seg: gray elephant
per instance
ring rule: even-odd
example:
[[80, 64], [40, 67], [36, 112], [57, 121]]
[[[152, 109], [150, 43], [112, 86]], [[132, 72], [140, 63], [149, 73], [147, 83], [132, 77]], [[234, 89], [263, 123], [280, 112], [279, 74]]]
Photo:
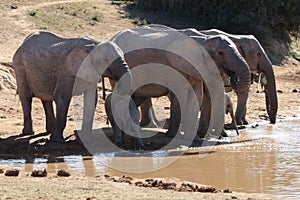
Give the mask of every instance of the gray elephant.
[[[222, 34], [230, 38], [236, 45], [238, 49], [241, 54], [245, 59], [249, 66], [252, 73], [257, 74], [255, 73], [264, 74], [266, 81], [262, 81], [261, 83], [265, 90], [266, 108], [270, 121], [272, 124], [276, 123], [276, 118], [278, 107], [278, 103], [276, 85], [275, 77], [272, 65], [262, 46], [256, 38], [252, 35], [239, 35], [229, 34], [219, 30], [215, 29], [198, 31], [194, 29], [195, 30], [186, 32], [187, 34], [192, 35], [199, 35], [218, 35]], [[246, 115], [246, 110], [245, 108], [242, 115], [238, 112], [236, 112], [236, 118], [238, 124], [248, 124], [248, 123], [245, 117]]]
[[[248, 96], [250, 84], [250, 75], [249, 68], [246, 63], [237, 50], [234, 44], [226, 36], [225, 39], [222, 35], [218, 35], [213, 37], [204, 35], [200, 33], [195, 29], [186, 29], [178, 30], [162, 25], [148, 25], [147, 27], [154, 30], [159, 31], [173, 32], [176, 31], [188, 35], [192, 34], [196, 36], [189, 36], [195, 40], [201, 45], [205, 48], [214, 61], [218, 67], [221, 74], [225, 76], [227, 75], [231, 77], [230, 81], [231, 85], [234, 89], [238, 96], [237, 115], [239, 116], [243, 115]], [[199, 135], [202, 136], [206, 135], [210, 118], [210, 108], [211, 104], [208, 91], [204, 89], [204, 96], [201, 108], [201, 113], [203, 113], [200, 118], [200, 122], [198, 132]], [[149, 111], [148, 113], [149, 106], [147, 103], [141, 106], [142, 116], [141, 125], [146, 125], [154, 121], [149, 118]], [[239, 79], [239, 83], [237, 85], [237, 79]], [[151, 115], [154, 116], [154, 113]], [[231, 125], [234, 127], [234, 124]]]
[[[28, 36], [17, 50], [13, 58], [13, 67], [15, 71], [17, 83], [17, 90], [22, 106], [24, 118], [24, 123], [23, 134], [34, 134], [32, 123], [31, 110], [32, 97], [36, 97], [41, 99], [46, 115], [46, 131], [51, 134], [50, 139], [53, 141], [64, 142], [63, 131], [66, 125], [67, 113], [72, 96], [84, 93], [84, 108], [82, 130], [90, 132], [92, 129], [93, 116], [97, 99], [97, 84], [101, 79], [101, 75], [108, 77], [117, 81], [124, 75], [131, 82], [131, 75], [128, 67], [124, 59], [123, 53], [117, 45], [112, 42], [106, 42], [100, 43], [88, 37], [76, 38], [63, 38], [49, 32], [37, 32]], [[125, 84], [119, 88], [119, 93], [126, 93], [130, 90], [130, 86]], [[54, 116], [53, 107], [53, 100], [56, 104], [56, 117]]]
[[[225, 82], [226, 77], [230, 76], [230, 85], [236, 93], [238, 98], [237, 102], [236, 115], [235, 113], [236, 120], [238, 124], [244, 124], [248, 122], [245, 119], [247, 99], [248, 99], [249, 88], [244, 90], [245, 86], [240, 88], [236, 87], [236, 80], [238, 79], [243, 83], [242, 77], [239, 77], [232, 73], [232, 71], [224, 70], [224, 64], [228, 66], [229, 62], [224, 62], [224, 55], [231, 55], [227, 53], [223, 55], [218, 54], [225, 50], [223, 48], [229, 45], [227, 44], [224, 45], [222, 42], [215, 42], [223, 39], [216, 39], [210, 36], [205, 35], [205, 34], [200, 32], [193, 28], [183, 29], [175, 29], [164, 25], [156, 24], [148, 25], [146, 26], [150, 28], [157, 30], [173, 31], [177, 31], [184, 34], [189, 36], [195, 40], [205, 48], [211, 56], [214, 61], [219, 68], [222, 75], [224, 82], [226, 88], [228, 88], [228, 83]], [[204, 124], [207, 124], [210, 116], [210, 111], [205, 109], [210, 107], [210, 99], [205, 97], [203, 101], [203, 105], [202, 113], [205, 113], [205, 118], [201, 117], [200, 125], [203, 128], [198, 132], [202, 135], [207, 132], [207, 127], [204, 126]], [[222, 37], [223, 34], [215, 34], [214, 36]], [[249, 78], [245, 81], [250, 85]], [[149, 115], [147, 114], [142, 114], [142, 117]], [[141, 121], [145, 125], [143, 117]], [[242, 69], [245, 67], [241, 64]], [[242, 54], [238, 54], [239, 57]], [[238, 67], [235, 64], [234, 67]]]
[[235, 117], [234, 113], [233, 104], [231, 100], [230, 96], [225, 93], [225, 114], [230, 114], [232, 122], [233, 127], [236, 131], [237, 135], [239, 135], [239, 133]]
[[[112, 93], [107, 96], [107, 97], [105, 101], [105, 109], [109, 120], [113, 129], [114, 135], [114, 142], [118, 145], [120, 145], [124, 143], [123, 139], [124, 135], [124, 133], [134, 133], [138, 143], [139, 148], [144, 149], [145, 149], [145, 146], [141, 138], [140, 127], [139, 128], [140, 113], [137, 106], [136, 105], [130, 96], [125, 97], [121, 96], [117, 93]], [[121, 105], [124, 104], [129, 104], [129, 106], [128, 107]]]
[[[156, 61], [155, 58], [152, 54], [158, 54], [159, 50], [155, 50], [151, 51], [151, 48], [148, 48], [149, 44], [154, 43], [161, 43], [161, 45], [169, 45], [161, 38], [174, 34], [179, 35], [177, 31], [157, 29], [149, 27], [141, 27], [139, 28], [133, 29], [122, 32], [113, 37], [112, 41], [116, 42], [124, 52], [126, 61], [131, 69], [139, 65], [147, 63], [158, 63], [171, 65], [178, 71], [183, 74], [189, 74], [189, 79], [198, 80], [200, 81], [195, 83], [199, 87], [203, 87], [203, 83], [201, 75], [194, 70], [189, 66], [187, 64], [183, 65], [179, 62], [170, 63], [167, 55], [161, 56]], [[223, 73], [228, 73], [233, 79], [236, 77], [240, 77], [240, 81], [236, 81], [234, 84], [235, 89], [248, 94], [250, 83], [250, 73], [249, 68], [243, 58], [242, 58], [234, 44], [227, 37], [221, 36], [215, 36], [208, 39], [202, 37], [202, 47], [208, 46], [207, 47], [216, 48], [207, 53], [217, 61], [218, 70], [217, 72], [220, 76], [220, 71]], [[138, 106], [148, 98], [162, 96], [168, 94], [168, 90], [161, 90], [159, 91], [165, 91], [158, 94], [158, 85], [148, 86], [142, 87], [133, 93], [133, 98], [135, 102], [139, 101], [137, 104]], [[173, 136], [177, 133], [180, 121], [179, 103], [171, 91], [171, 117], [169, 129], [166, 136]], [[143, 51], [136, 51], [134, 47], [130, 47], [129, 41], [145, 45]], [[193, 55], [193, 49], [192, 48], [186, 48], [186, 51]], [[178, 37], [178, 41], [175, 40], [169, 41], [169, 44], [178, 42], [182, 39]], [[210, 120], [210, 115], [204, 126], [208, 127]], [[175, 47], [179, 49], [184, 49], [184, 45], [182, 46], [179, 45]], [[217, 105], [213, 105], [206, 109], [214, 109]], [[210, 87], [210, 83], [206, 83], [206, 87]], [[199, 105], [202, 105], [202, 101], [198, 101]], [[212, 98], [216, 94], [210, 94]], [[211, 117], [214, 119], [217, 114]], [[224, 97], [224, 87], [223, 89], [223, 99]], [[203, 99], [203, 94], [201, 91], [201, 96]], [[200, 44], [201, 38], [198, 38]], [[133, 74], [133, 83], [135, 78]], [[214, 92], [213, 90], [209, 90], [210, 92]], [[224, 114], [222, 119], [224, 122]], [[199, 54], [200, 58], [203, 55]], [[218, 94], [220, 97], [221, 93]]]

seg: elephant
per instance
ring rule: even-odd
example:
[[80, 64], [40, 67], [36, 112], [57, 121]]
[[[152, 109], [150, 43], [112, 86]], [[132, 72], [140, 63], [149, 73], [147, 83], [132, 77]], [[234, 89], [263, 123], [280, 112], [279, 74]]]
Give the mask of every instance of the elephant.
[[239, 135], [239, 133], [235, 117], [234, 113], [233, 104], [229, 95], [225, 93], [225, 114], [230, 114], [232, 122], [233, 127], [236, 131], [236, 134]]
[[[13, 66], [16, 76], [17, 86], [17, 90], [22, 106], [24, 122], [24, 127], [21, 134], [34, 134], [32, 123], [31, 108], [32, 98], [35, 97], [41, 99], [46, 117], [46, 130], [50, 134], [50, 140], [57, 142], [64, 142], [63, 131], [65, 129], [68, 109], [72, 96], [78, 95], [84, 93], [84, 105], [82, 131], [91, 132], [94, 112], [97, 100], [97, 84], [101, 79], [101, 75], [117, 81], [123, 76], [131, 83], [131, 76], [130, 71], [125, 61], [122, 50], [114, 43], [110, 41], [104, 42], [98, 42], [88, 37], [72, 38], [62, 38], [50, 32], [43, 31], [30, 34], [16, 51], [13, 58]], [[124, 84], [118, 88], [120, 93], [124, 94], [130, 91], [130, 85]], [[53, 106], [53, 100], [56, 104], [56, 116], [54, 115]]]
[[[178, 31], [150, 28], [152, 27], [138, 27], [140, 28], [130, 29], [117, 34], [110, 40], [117, 44], [124, 52], [126, 61], [133, 72], [135, 67], [146, 63], [157, 63], [166, 64], [174, 68], [182, 74], [187, 75], [187, 79], [195, 81], [193, 84], [200, 91], [199, 95], [201, 99], [197, 103], [202, 106], [203, 92], [203, 76], [196, 72], [187, 64], [179, 62], [174, 62], [170, 63], [170, 59], [165, 55], [162, 57], [157, 49], [153, 50], [148, 47], [155, 43], [161, 46], [167, 45], [165, 47], [172, 45], [179, 50], [184, 48], [186, 46], [174, 45], [175, 44], [180, 44], [180, 40], [186, 36], [183, 34], [178, 34]], [[213, 36], [215, 37], [196, 38], [192, 41], [198, 40], [197, 46], [200, 43], [207, 51], [209, 46], [212, 50], [208, 52], [208, 57], [212, 57], [218, 68], [217, 73], [220, 77], [220, 71], [227, 74], [232, 77], [233, 87], [237, 90], [243, 92], [248, 93], [250, 84], [250, 73], [248, 65], [239, 53], [232, 41], [225, 36]], [[172, 137], [177, 134], [180, 120], [179, 103], [174, 94], [168, 90], [158, 89], [159, 86], [150, 84], [140, 88], [131, 95], [137, 106], [141, 105], [147, 98], [163, 96], [170, 93], [171, 99], [171, 110], [170, 125], [167, 134], [168, 137]], [[182, 38], [172, 39], [174, 40], [167, 41], [169, 35], [181, 35]], [[192, 54], [194, 53], [193, 48], [186, 48], [186, 51]], [[144, 48], [143, 50], [137, 51], [134, 45], [138, 45], [139, 48]], [[222, 83], [223, 92], [218, 94], [219, 98], [223, 94], [224, 99], [224, 88]], [[211, 119], [207, 119], [205, 126], [208, 127]], [[218, 105], [213, 105], [207, 109], [215, 108]], [[211, 87], [210, 83], [206, 82], [206, 87]], [[234, 81], [236, 77], [240, 77], [239, 81]], [[206, 94], [214, 98], [214, 94], [210, 94]], [[215, 115], [211, 117], [213, 119], [218, 115]], [[223, 127], [221, 127], [218, 133], [219, 134]], [[134, 83], [135, 76], [132, 75]], [[201, 58], [202, 54], [197, 55]], [[156, 92], [160, 90], [164, 92]], [[210, 92], [214, 92], [213, 90], [209, 90]], [[224, 122], [224, 114], [222, 119]], [[205, 69], [209, 68], [207, 65]]]
[[[120, 115], [124, 117], [122, 117], [117, 119], [119, 121], [116, 121], [116, 117], [118, 117], [119, 112], [123, 112], [126, 113], [126, 110], [122, 110], [127, 107], [118, 106], [123, 103], [122, 100], [125, 97], [118, 98], [118, 96], [116, 98], [112, 98], [113, 95], [119, 95], [116, 93], [112, 93], [107, 96], [107, 97], [105, 101], [105, 110], [107, 114], [109, 120], [113, 129], [114, 135], [114, 142], [118, 145], [120, 145], [124, 143], [123, 139], [124, 135], [124, 128], [127, 132], [132, 132], [136, 134], [139, 147], [144, 150], [146, 149], [144, 144], [141, 138], [140, 127], [139, 128], [140, 113], [137, 106], [136, 105], [130, 96], [126, 96], [130, 99], [128, 101], [129, 103], [129, 113]], [[117, 112], [114, 116], [113, 109], [114, 106], [118, 113]], [[120, 123], [120, 128], [118, 124], [118, 123]], [[132, 119], [132, 123], [130, 123], [131, 121]]]
[[[163, 25], [156, 24], [154, 25], [147, 25], [148, 28], [153, 29], [159, 31], [176, 31], [187, 35], [191, 38], [195, 40], [206, 49], [218, 67], [223, 77], [227, 75], [231, 76], [230, 82], [238, 96], [238, 103], [237, 108], [236, 115], [240, 116], [243, 115], [248, 96], [250, 84], [250, 73], [249, 68], [245, 61], [236, 49], [235, 45], [226, 36], [225, 38], [221, 35], [217, 35], [213, 37], [204, 35], [200, 33], [195, 29], [190, 28], [186, 29], [177, 30]], [[210, 112], [209, 107], [211, 107], [207, 92], [204, 92], [203, 105], [201, 109], [201, 113], [204, 113], [200, 119], [200, 123], [198, 131], [198, 135], [202, 137], [206, 135], [208, 129], [207, 125], [209, 122], [210, 116]], [[142, 104], [141, 108], [142, 114], [141, 125], [146, 125], [150, 123], [154, 124], [150, 118], [149, 120], [149, 113], [147, 109], [149, 109], [149, 105]], [[245, 80], [241, 77], [236, 76], [237, 73], [231, 73], [235, 70], [237, 71], [240, 69], [244, 74]], [[240, 64], [234, 63], [235, 60], [240, 60]], [[236, 83], [237, 79], [239, 80], [238, 88]], [[232, 46], [234, 46], [236, 50], [232, 51]], [[242, 72], [237, 72], [240, 74]], [[154, 113], [151, 115], [154, 116]], [[234, 127], [234, 124], [231, 125]]]
[[[236, 120], [239, 125], [248, 123], [245, 118], [246, 110], [246, 106], [248, 97], [249, 89], [245, 90], [241, 90], [235, 87], [235, 81], [239, 78], [241, 82], [241, 77], [231, 77], [235, 74], [228, 74], [224, 73], [224, 69], [223, 62], [218, 54], [216, 53], [219, 47], [213, 44], [205, 45], [203, 41], [206, 37], [209, 42], [210, 36], [221, 36], [225, 34], [207, 35], [193, 28], [181, 29], [175, 29], [164, 25], [156, 24], [151, 24], [146, 26], [152, 29], [170, 31], [177, 31], [190, 37], [199, 42], [199, 44], [203, 45], [205, 49], [209, 52], [216, 64], [219, 68], [223, 78], [226, 89], [228, 88], [228, 84], [226, 80], [228, 76], [227, 75], [231, 76], [230, 79], [230, 84], [236, 93], [238, 98], [236, 112], [235, 116]], [[208, 110], [204, 110], [210, 106], [210, 98], [204, 98], [204, 105], [203, 112], [207, 113], [205, 115], [209, 116], [210, 114]], [[202, 118], [201, 122], [202, 126], [208, 123], [204, 121], [209, 119], [209, 117], [205, 117], [207, 118]], [[200, 132], [202, 132], [202, 136], [206, 131], [206, 127], [205, 126]], [[146, 116], [149, 114], [142, 114], [142, 117]], [[142, 118], [142, 124], [145, 124]], [[242, 56], [242, 53], [238, 54]], [[250, 82], [246, 83], [250, 85]], [[230, 40], [232, 39], [228, 37]], [[234, 46], [238, 47], [237, 45]], [[141, 109], [144, 110], [146, 109]]]
[[[230, 38], [236, 45], [240, 53], [244, 57], [250, 68], [250, 71], [255, 74], [258, 73], [265, 77], [265, 81], [260, 82], [264, 88], [266, 103], [266, 109], [269, 117], [270, 123], [275, 124], [276, 122], [276, 118], [278, 107], [278, 103], [276, 85], [275, 77], [273, 69], [272, 64], [265, 52], [262, 46], [256, 38], [252, 35], [239, 35], [229, 34], [219, 30], [215, 29], [210, 29], [212, 30], [189, 31], [189, 35], [204, 35], [202, 34], [209, 35], [224, 35]], [[236, 119], [238, 125], [244, 124], [248, 124], [248, 123], [245, 117], [246, 115], [246, 108], [242, 115], [236, 112]]]

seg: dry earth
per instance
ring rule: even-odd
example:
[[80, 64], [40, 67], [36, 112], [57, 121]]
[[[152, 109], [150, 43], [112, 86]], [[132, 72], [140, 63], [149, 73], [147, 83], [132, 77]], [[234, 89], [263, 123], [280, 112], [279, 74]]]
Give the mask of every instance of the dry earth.
[[[22, 153], [26, 152], [29, 143], [33, 143], [38, 139], [49, 137], [44, 134], [45, 119], [40, 101], [35, 98], [33, 102], [33, 120], [36, 134], [31, 137], [21, 137], [20, 134], [23, 127], [21, 106], [16, 93], [16, 85], [11, 63], [12, 57], [15, 51], [28, 34], [41, 29], [53, 32], [66, 37], [74, 37], [87, 35], [99, 40], [104, 40], [121, 30], [134, 26], [134, 20], [126, 18], [126, 13], [117, 5], [112, 5], [110, 1], [104, 0], [98, 0], [86, 1], [82, 0], [50, 1], [42, 0], [27, 1], [23, 0], [15, 1], [18, 5], [18, 9], [11, 9], [11, 0], [2, 0], [0, 4], [0, 47], [1, 51], [0, 64], [0, 146], [1, 153], [20, 154], [20, 149], [25, 149]], [[90, 178], [78, 176], [64, 178], [51, 174], [44, 178], [34, 178], [29, 176], [24, 171], [17, 178], [0, 175], [0, 199], [6, 199], [98, 199], [205, 199], [259, 199], [272, 198], [265, 195], [253, 194], [225, 194], [221, 193], [215, 194], [190, 193], [153, 189], [133, 186], [126, 183], [116, 183], [103, 177]], [[278, 119], [283, 119], [300, 115], [300, 63], [288, 57], [288, 60], [280, 66], [274, 66], [277, 84], [279, 103]], [[264, 95], [258, 84], [252, 84], [248, 105], [247, 118], [252, 122], [267, 120]], [[65, 131], [65, 137], [73, 134], [75, 126], [71, 108], [69, 114], [67, 127]], [[169, 105], [166, 98], [161, 98], [153, 101], [157, 108], [164, 108], [163, 113], [167, 114]], [[96, 119], [105, 124], [105, 115], [103, 107], [103, 101], [99, 100]], [[71, 151], [85, 151], [76, 144], [76, 148], [67, 144], [61, 148], [71, 148]], [[43, 150], [52, 149], [52, 145], [42, 146]], [[230, 93], [234, 100], [236, 102], [234, 94]], [[3, 169], [8, 169], [8, 166], [2, 166]], [[63, 152], [58, 152], [54, 149], [59, 154]]]

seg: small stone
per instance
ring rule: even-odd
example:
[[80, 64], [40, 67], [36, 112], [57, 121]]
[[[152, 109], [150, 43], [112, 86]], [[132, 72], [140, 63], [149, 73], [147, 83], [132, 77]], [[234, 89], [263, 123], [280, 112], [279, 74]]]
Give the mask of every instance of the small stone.
[[143, 182], [139, 181], [134, 183], [136, 184], [135, 185], [140, 187], [143, 186]]
[[172, 185], [168, 185], [166, 189], [167, 190], [176, 190], [176, 186]]
[[259, 89], [258, 91], [257, 89], [256, 93], [260, 93]]
[[151, 183], [152, 187], [156, 187], [158, 182], [159, 181], [155, 180]]
[[283, 91], [281, 90], [277, 90], [278, 93], [283, 93]]
[[4, 173], [4, 170], [2, 169], [0, 169], [0, 174]]
[[11, 5], [11, 9], [17, 9], [18, 7], [19, 6], [15, 3], [14, 3], [12, 4]]
[[46, 177], [47, 176], [47, 172], [45, 168], [44, 170], [34, 170], [31, 174], [32, 177]]
[[299, 91], [297, 89], [293, 89], [292, 91], [293, 93], [297, 93]]
[[231, 193], [233, 192], [229, 189], [224, 189], [223, 193]]
[[58, 171], [57, 174], [58, 176], [63, 177], [69, 177], [71, 174], [68, 172], [62, 169]]
[[5, 176], [18, 176], [19, 174], [19, 170], [15, 169], [11, 169], [13, 170], [7, 170], [6, 169]]

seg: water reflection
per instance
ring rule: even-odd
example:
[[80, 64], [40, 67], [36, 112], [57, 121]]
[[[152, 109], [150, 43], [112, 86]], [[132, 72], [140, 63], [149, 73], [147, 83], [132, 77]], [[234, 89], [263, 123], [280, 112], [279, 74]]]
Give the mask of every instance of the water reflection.
[[127, 156], [125, 152], [120, 152], [100, 154], [88, 157], [84, 157], [79, 155], [60, 157], [33, 158], [33, 160], [20, 159], [12, 160], [0, 160], [0, 164], [9, 165], [16, 168], [30, 172], [34, 169], [47, 169], [48, 172], [55, 173], [60, 169], [68, 170], [72, 174], [79, 174], [87, 176], [93, 176], [107, 173], [113, 175], [119, 176], [124, 174], [124, 172], [115, 170], [115, 168], [128, 170], [132, 173], [125, 173], [137, 178], [158, 177], [176, 177], [181, 179], [214, 186], [222, 189], [229, 188], [235, 191], [242, 192], [269, 193], [284, 198], [298, 199], [300, 195], [300, 140], [298, 135], [300, 130], [300, 121], [295, 120], [291, 121], [281, 122], [275, 125], [262, 124], [257, 128], [241, 132], [241, 136], [237, 138], [233, 137], [220, 142], [222, 144], [215, 146], [211, 146], [195, 149], [196, 154], [192, 152], [188, 152], [167, 167], [163, 167], [159, 170], [142, 173], [133, 173], [145, 169], [156, 168], [170, 162], [173, 156], [177, 156], [176, 152], [161, 151], [133, 156]]

